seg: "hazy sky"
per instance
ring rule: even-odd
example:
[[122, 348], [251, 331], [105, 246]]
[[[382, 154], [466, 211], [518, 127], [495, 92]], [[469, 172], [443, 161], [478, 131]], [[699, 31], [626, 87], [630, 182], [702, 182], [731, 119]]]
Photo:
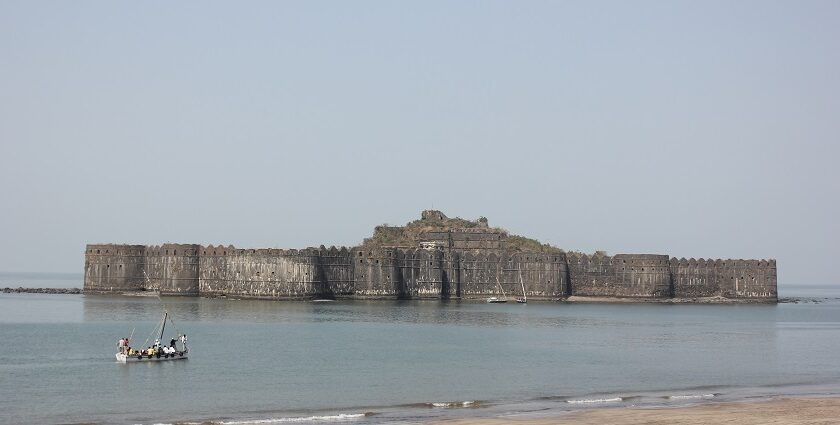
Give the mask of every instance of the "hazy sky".
[[568, 249], [617, 253], [663, 253], [683, 258], [777, 258], [780, 284], [838, 283], [840, 196], [840, 1], [468, 2], [159, 2], [1, 1], [0, 11], [0, 271], [83, 271], [85, 243], [220, 243], [246, 247], [299, 247], [358, 244], [378, 223], [402, 224], [432, 207], [463, 218], [488, 217], [491, 224]]

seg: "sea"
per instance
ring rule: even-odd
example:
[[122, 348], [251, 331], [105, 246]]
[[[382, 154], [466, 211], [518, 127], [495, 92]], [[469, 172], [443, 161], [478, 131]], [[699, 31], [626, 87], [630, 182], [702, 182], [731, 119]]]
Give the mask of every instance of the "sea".
[[[343, 423], [365, 424], [426, 423], [466, 417], [523, 418], [554, 417], [579, 410], [635, 407], [670, 407], [795, 395], [810, 396], [840, 395], [840, 288], [833, 286], [779, 286], [783, 303], [767, 305], [584, 304], [545, 302], [490, 304], [473, 300], [285, 302], [250, 300], [141, 296], [0, 293], [0, 424], [202, 424]], [[121, 364], [115, 361], [117, 339], [130, 336], [133, 347], [150, 346], [165, 309], [174, 319], [165, 331], [164, 341], [177, 333], [187, 333], [191, 351], [189, 360], [157, 363]], [[0, 287], [82, 287], [81, 274], [0, 273]]]

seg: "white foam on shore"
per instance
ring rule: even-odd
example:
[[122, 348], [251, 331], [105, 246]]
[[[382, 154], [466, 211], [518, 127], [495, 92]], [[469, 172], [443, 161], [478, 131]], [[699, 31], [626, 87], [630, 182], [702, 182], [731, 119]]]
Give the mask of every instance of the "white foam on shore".
[[566, 400], [566, 403], [577, 404], [582, 404], [605, 403], [610, 403], [623, 401], [623, 398], [619, 397], [614, 398], [600, 399], [586, 399], [570, 400]]
[[476, 405], [476, 401], [460, 401], [456, 402], [435, 402], [431, 403], [431, 407], [444, 408], [470, 407]]
[[250, 420], [217, 422], [221, 425], [236, 425], [259, 424], [287, 423], [304, 422], [337, 422], [352, 421], [366, 416], [365, 412], [358, 414], [345, 414], [318, 416], [300, 417], [294, 417], [274, 418]]
[[715, 394], [709, 393], [711, 394], [691, 395], [670, 395], [665, 398], [672, 399], [694, 399], [711, 398], [715, 397]]

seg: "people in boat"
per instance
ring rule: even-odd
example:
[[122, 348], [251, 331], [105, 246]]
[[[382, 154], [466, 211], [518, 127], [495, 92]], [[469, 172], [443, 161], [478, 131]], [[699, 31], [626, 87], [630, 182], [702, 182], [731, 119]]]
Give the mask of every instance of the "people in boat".
[[123, 353], [125, 352], [126, 342], [126, 338], [120, 338], [117, 344], [119, 352], [119, 353]]

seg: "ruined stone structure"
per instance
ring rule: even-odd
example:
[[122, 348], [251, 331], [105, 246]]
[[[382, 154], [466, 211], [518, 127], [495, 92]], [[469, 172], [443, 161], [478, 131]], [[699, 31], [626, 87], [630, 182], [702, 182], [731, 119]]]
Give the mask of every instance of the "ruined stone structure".
[[[688, 299], [718, 297], [735, 300], [773, 302], [777, 301], [776, 260], [688, 260], [648, 254], [588, 255], [561, 251], [533, 252], [509, 249], [507, 232], [489, 227], [483, 217], [470, 227], [456, 228], [417, 227], [422, 230], [407, 243], [402, 227], [378, 226], [375, 233], [384, 239], [401, 237], [404, 243], [391, 246], [365, 244], [354, 248], [260, 249], [241, 249], [233, 247], [166, 244], [157, 246], [98, 244], [87, 245], [85, 256], [85, 292], [159, 291], [163, 295], [212, 296], [276, 299], [345, 298], [480, 298], [505, 294], [512, 297], [522, 296], [522, 285], [529, 298], [564, 299], [571, 296], [641, 299]], [[424, 211], [419, 226], [448, 219], [439, 211]]]

